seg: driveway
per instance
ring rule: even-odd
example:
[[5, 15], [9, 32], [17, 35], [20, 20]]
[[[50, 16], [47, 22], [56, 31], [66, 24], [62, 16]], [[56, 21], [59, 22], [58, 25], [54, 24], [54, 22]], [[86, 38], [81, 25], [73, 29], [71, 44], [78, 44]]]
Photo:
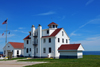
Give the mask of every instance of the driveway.
[[0, 67], [21, 67], [31, 65], [43, 63], [47, 63], [45, 62], [17, 62], [17, 60], [12, 60], [8, 61], [0, 61]]

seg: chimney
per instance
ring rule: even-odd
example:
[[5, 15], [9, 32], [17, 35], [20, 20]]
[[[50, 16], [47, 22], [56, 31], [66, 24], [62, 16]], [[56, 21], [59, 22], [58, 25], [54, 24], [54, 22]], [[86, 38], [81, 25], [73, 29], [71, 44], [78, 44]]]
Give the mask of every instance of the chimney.
[[38, 30], [38, 49], [39, 57], [41, 57], [41, 44], [42, 32], [42, 27], [39, 23]]
[[35, 27], [36, 26], [32, 25], [31, 30], [31, 35], [34, 36], [35, 31]]
[[35, 31], [35, 27], [36, 26], [32, 25], [31, 30], [31, 46], [30, 44], [31, 48], [31, 55], [34, 56], [34, 48], [33, 44], [35, 40], [33, 36], [34, 36]]

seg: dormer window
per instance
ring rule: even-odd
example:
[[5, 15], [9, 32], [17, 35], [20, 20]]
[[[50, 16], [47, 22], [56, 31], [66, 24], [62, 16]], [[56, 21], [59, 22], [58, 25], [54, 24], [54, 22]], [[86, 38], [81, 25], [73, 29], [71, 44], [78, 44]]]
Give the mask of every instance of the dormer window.
[[53, 25], [53, 28], [55, 28], [55, 25]]
[[47, 30], [47, 34], [49, 34], [49, 30]]
[[62, 30], [62, 36], [64, 36], [64, 32]]
[[53, 22], [48, 25], [50, 29], [51, 28], [57, 28], [58, 24], [57, 24]]
[[56, 27], [57, 29], [57, 24]]

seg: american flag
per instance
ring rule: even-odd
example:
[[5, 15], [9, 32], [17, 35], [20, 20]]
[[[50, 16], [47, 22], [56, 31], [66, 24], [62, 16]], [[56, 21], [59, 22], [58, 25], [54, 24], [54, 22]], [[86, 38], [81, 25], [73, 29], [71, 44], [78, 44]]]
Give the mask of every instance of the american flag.
[[4, 34], [3, 32], [2, 37]]
[[7, 20], [6, 20], [1, 24], [7, 24]]

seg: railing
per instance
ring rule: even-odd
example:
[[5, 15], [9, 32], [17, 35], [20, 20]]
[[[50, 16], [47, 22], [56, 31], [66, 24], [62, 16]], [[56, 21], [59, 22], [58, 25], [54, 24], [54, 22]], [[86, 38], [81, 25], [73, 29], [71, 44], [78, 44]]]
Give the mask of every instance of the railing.
[[38, 43], [35, 41], [33, 41], [33, 45], [37, 45]]
[[35, 33], [34, 36], [35, 37], [39, 36]]

